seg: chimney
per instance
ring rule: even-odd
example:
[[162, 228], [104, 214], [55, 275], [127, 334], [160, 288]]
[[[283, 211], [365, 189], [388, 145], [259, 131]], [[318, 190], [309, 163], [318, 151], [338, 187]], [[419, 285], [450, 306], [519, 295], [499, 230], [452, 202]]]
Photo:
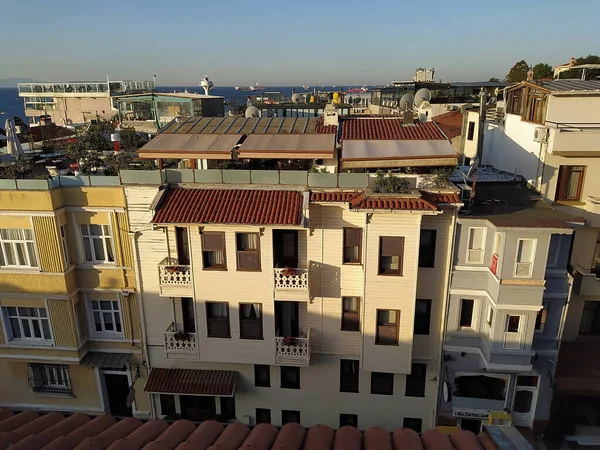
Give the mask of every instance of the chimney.
[[326, 126], [332, 126], [330, 125], [339, 126], [339, 115], [334, 105], [328, 102], [324, 109], [324, 120], [323, 125]]
[[404, 111], [402, 116], [404, 125], [410, 125], [414, 124], [414, 119], [413, 112], [411, 111]]
[[574, 66], [576, 61], [576, 58], [575, 57], [571, 57], [570, 59], [569, 66]]
[[529, 70], [527, 73], [527, 81], [533, 81], [534, 73], [532, 70]]

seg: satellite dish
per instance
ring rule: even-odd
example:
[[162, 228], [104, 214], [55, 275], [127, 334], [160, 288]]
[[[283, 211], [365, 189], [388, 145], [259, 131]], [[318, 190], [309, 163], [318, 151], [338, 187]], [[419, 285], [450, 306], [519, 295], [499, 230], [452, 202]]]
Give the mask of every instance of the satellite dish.
[[261, 113], [259, 109], [258, 108], [254, 106], [251, 106], [247, 108], [245, 112], [245, 117], [248, 118], [257, 118], [261, 117]]
[[401, 97], [400, 101], [399, 106], [401, 110], [405, 111], [412, 108], [414, 104], [415, 100], [414, 96], [410, 93], [406, 93]]
[[423, 101], [429, 101], [431, 98], [431, 92], [426, 88], [420, 88], [416, 93], [414, 99], [414, 103], [418, 106], [420, 106]]
[[294, 93], [291, 98], [291, 99], [293, 103], [297, 103], [299, 102], [301, 97], [300, 96], [299, 94], [295, 93]]

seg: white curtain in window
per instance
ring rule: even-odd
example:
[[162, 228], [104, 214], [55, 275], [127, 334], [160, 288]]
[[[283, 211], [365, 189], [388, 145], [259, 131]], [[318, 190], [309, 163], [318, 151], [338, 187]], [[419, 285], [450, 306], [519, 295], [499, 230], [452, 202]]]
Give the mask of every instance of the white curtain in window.
[[240, 307], [242, 318], [254, 319], [255, 318], [260, 318], [260, 305], [258, 304], [241, 304]]

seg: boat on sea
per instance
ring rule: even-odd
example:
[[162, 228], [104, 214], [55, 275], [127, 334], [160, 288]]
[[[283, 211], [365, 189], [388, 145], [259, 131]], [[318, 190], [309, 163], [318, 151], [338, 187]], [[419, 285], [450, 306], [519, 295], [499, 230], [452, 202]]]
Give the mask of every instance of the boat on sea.
[[344, 94], [358, 94], [365, 93], [369, 92], [369, 89], [365, 86], [360, 87], [362, 88], [351, 88], [344, 92]]
[[262, 91], [266, 90], [266, 87], [262, 86], [260, 86], [258, 82], [254, 85], [246, 86], [235, 86], [235, 90], [238, 91], [246, 91], [251, 92], [258, 91]]

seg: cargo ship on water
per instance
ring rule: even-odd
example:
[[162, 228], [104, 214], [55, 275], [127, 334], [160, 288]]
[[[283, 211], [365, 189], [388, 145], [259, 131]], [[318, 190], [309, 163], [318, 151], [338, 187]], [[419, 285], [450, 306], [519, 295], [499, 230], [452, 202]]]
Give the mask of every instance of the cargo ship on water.
[[267, 87], [261, 86], [260, 86], [258, 82], [254, 85], [246, 86], [235, 86], [235, 90], [238, 91], [254, 92], [255, 91], [265, 91]]

